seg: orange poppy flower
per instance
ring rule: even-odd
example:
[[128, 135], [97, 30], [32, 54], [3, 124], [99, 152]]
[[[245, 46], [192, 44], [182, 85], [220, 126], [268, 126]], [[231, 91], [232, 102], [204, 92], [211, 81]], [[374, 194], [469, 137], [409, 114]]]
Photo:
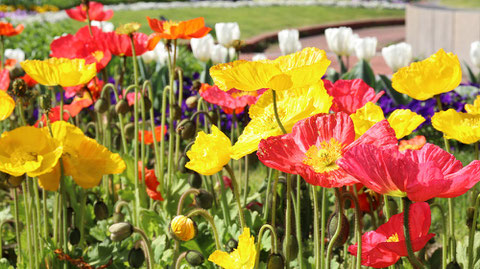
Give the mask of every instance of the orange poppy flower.
[[[154, 129], [156, 140], [157, 142], [161, 141], [166, 133], [167, 133], [167, 127], [165, 126], [162, 128], [161, 124], [160, 126], [155, 127], [155, 131]], [[145, 144], [148, 145], [153, 144], [153, 135], [152, 131], [145, 131]], [[139, 131], [139, 140], [141, 143], [142, 139], [142, 131]]]
[[19, 34], [23, 31], [24, 27], [24, 25], [20, 24], [18, 25], [14, 28], [12, 24], [7, 22], [0, 22], [0, 36], [14, 36]]
[[169, 21], [163, 21], [147, 17], [149, 24], [150, 28], [156, 32], [149, 36], [148, 48], [150, 50], [154, 49], [157, 44], [162, 38], [167, 39], [184, 39], [199, 38], [203, 37], [211, 31], [211, 28], [205, 26], [204, 18], [202, 17], [197, 18], [190, 20], [177, 22]]

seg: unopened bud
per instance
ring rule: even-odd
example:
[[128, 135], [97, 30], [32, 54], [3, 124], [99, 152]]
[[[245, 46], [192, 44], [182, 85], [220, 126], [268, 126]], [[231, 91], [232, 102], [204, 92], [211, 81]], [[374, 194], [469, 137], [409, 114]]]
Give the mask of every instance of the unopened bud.
[[152, 105], [152, 103], [149, 97], [148, 96], [144, 96], [143, 98], [145, 110], [148, 111], [151, 109]]
[[199, 80], [195, 80], [192, 85], [191, 90], [194, 91], [199, 91], [202, 85], [202, 84]]
[[193, 250], [189, 250], [186, 254], [185, 259], [190, 265], [195, 266], [199, 266], [204, 263], [205, 258], [204, 257], [200, 252]]
[[172, 113], [173, 119], [177, 121], [181, 119], [182, 113], [182, 111], [179, 105], [175, 104], [170, 107], [170, 113]]
[[202, 184], [202, 180], [201, 175], [195, 172], [189, 176], [189, 183], [192, 188], [197, 188], [197, 189], [201, 188]]
[[130, 110], [130, 108], [127, 101], [123, 99], [120, 99], [118, 103], [115, 106], [115, 110], [117, 114], [122, 114], [122, 115], [126, 113]]
[[103, 220], [108, 218], [108, 208], [106, 204], [102, 201], [97, 201], [94, 206], [94, 210], [95, 216], [97, 220]]
[[80, 241], [81, 234], [80, 233], [79, 229], [75, 228], [71, 228], [69, 232], [68, 239], [71, 245], [77, 245]]
[[111, 233], [110, 237], [112, 241], [117, 242], [123, 241], [125, 239], [131, 236], [133, 232], [133, 227], [130, 223], [124, 222], [119, 222], [121, 223], [116, 223], [110, 226], [109, 228], [109, 232]]
[[195, 95], [193, 96], [191, 96], [187, 98], [185, 102], [186, 102], [187, 107], [191, 109], [196, 108], [197, 106], [198, 97]]
[[[340, 235], [337, 239], [334, 245], [334, 247], [338, 247], [344, 245], [348, 238], [349, 234], [350, 228], [348, 220], [344, 214], [342, 214], [342, 224], [340, 228]], [[328, 229], [327, 230], [329, 239], [331, 240], [337, 229], [338, 224], [337, 220], [338, 222], [337, 212], [333, 212], [330, 216], [327, 222]]]
[[145, 260], [145, 255], [142, 249], [141, 248], [137, 248], [133, 247], [129, 252], [128, 259], [129, 265], [133, 268], [140, 268], [143, 264]]
[[135, 132], [135, 127], [134, 123], [129, 122], [131, 123], [126, 124], [124, 128], [126, 138], [130, 140], [132, 140], [134, 138]]
[[226, 251], [229, 252], [233, 252], [238, 246], [238, 241], [234, 240], [235, 239], [232, 239], [228, 240], [225, 246]]
[[275, 253], [269, 255], [267, 263], [267, 269], [282, 269], [285, 267], [284, 264], [284, 260], [281, 254]]
[[94, 106], [95, 113], [96, 112], [102, 114], [106, 112], [107, 111], [109, 106], [108, 107], [108, 102], [107, 100], [103, 98], [99, 98], [96, 102]]
[[12, 90], [14, 95], [18, 97], [23, 97], [26, 95], [27, 91], [27, 85], [25, 81], [22, 79], [18, 78], [14, 80], [12, 84]]
[[213, 195], [209, 192], [205, 190], [201, 189], [197, 195], [195, 197], [195, 203], [200, 207], [206, 210], [212, 208], [213, 202]]
[[179, 132], [183, 140], [189, 140], [195, 137], [196, 133], [196, 124], [188, 119], [186, 119], [179, 123], [179, 124], [177, 128], [177, 133]]
[[172, 236], [173, 237], [178, 240], [184, 241], [188, 241], [192, 239], [196, 236], [197, 232], [197, 227], [195, 222], [191, 219], [183, 215], [177, 215], [171, 222], [169, 226], [169, 231]]

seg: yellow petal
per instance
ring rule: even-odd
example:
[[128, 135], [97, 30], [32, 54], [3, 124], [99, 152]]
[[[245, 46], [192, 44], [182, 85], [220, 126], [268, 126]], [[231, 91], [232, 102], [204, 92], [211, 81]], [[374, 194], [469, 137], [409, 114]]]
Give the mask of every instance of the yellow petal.
[[[326, 71], [331, 62], [327, 59], [325, 51], [313, 47], [305, 48], [302, 51], [279, 57], [273, 62], [277, 63], [281, 71], [285, 74], [291, 77], [292, 85], [290, 88], [297, 88], [309, 86], [319, 82]], [[272, 89], [281, 90], [277, 88]]]
[[5, 92], [0, 90], [0, 121], [2, 121], [6, 119], [10, 116], [13, 111], [15, 107], [15, 101]]
[[50, 191], [54, 191], [58, 190], [60, 182], [61, 173], [60, 166], [58, 163], [51, 172], [41, 175], [38, 178], [38, 182], [40, 187], [46, 190]]
[[369, 101], [366, 105], [361, 108], [357, 109], [355, 113], [350, 115], [351, 118], [354, 124], [355, 131], [356, 135], [356, 139], [362, 135], [376, 123], [384, 119], [383, 109], [377, 105]]
[[465, 111], [466, 109], [467, 113], [474, 114], [480, 114], [480, 94], [479, 97], [478, 95], [474, 101], [473, 105], [467, 104], [465, 104]]
[[217, 250], [216, 250], [209, 256], [208, 261], [212, 262], [223, 268], [227, 269], [234, 268], [239, 268], [237, 267], [236, 267], [235, 260], [231, 258], [229, 253], [223, 251]]
[[220, 64], [210, 68], [210, 74], [215, 84], [224, 91], [227, 91], [233, 88], [245, 91], [255, 91], [264, 88], [268, 88], [273, 85], [277, 86], [275, 80], [269, 83], [275, 76], [282, 74], [280, 68], [272, 61], [268, 60], [256, 61], [252, 62], [243, 60], [239, 60], [230, 63]]
[[426, 100], [438, 94], [448, 92], [454, 89], [460, 84], [462, 77], [461, 67], [457, 56], [451, 53], [447, 53], [442, 49], [423, 61], [413, 63], [409, 66], [401, 68], [392, 76], [392, 86], [398, 92], [406, 94], [411, 97], [418, 100]]
[[480, 141], [480, 115], [465, 113], [458, 112], [453, 109], [450, 109], [446, 111], [442, 111], [435, 113], [431, 120], [432, 120], [432, 124], [435, 129], [444, 133], [445, 137], [449, 139], [454, 139], [459, 141], [465, 144], [471, 144]]
[[59, 85], [63, 87], [67, 87], [80, 85], [88, 83], [96, 74], [96, 67], [95, 63], [89, 64], [85, 64], [85, 59], [51, 58], [43, 61], [37, 60], [28, 60], [20, 63], [22, 67], [28, 75], [42, 85], [51, 86]]
[[229, 138], [216, 127], [213, 124], [211, 129], [212, 133], [208, 135], [202, 131], [198, 133], [194, 143], [191, 148], [187, 153], [187, 155], [190, 160], [185, 166], [187, 168], [204, 175], [212, 175], [222, 170], [223, 167], [230, 161], [230, 157], [232, 150], [231, 142]]
[[388, 116], [388, 121], [391, 126], [394, 130], [396, 134], [396, 139], [400, 139], [410, 134], [421, 124], [425, 121], [425, 118], [412, 111], [408, 109], [398, 109], [393, 111], [389, 117]]
[[255, 264], [256, 250], [254, 237], [250, 236], [250, 232], [249, 228], [244, 228], [243, 233], [239, 236], [238, 245], [237, 249], [230, 253], [225, 252], [217, 250], [209, 256], [208, 260], [226, 269], [253, 269]]

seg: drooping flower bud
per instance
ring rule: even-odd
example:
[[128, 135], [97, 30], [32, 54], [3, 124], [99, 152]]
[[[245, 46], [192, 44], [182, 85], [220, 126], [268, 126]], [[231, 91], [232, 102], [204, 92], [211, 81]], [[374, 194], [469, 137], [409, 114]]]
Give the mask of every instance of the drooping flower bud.
[[196, 133], [196, 125], [194, 121], [190, 121], [189, 119], [186, 119], [179, 123], [179, 124], [177, 128], [177, 132], [179, 132], [182, 138], [182, 139], [189, 140], [195, 137]]
[[97, 220], [103, 220], [108, 218], [108, 208], [106, 204], [102, 201], [97, 201], [94, 206], [94, 210], [95, 216]]
[[140, 247], [133, 247], [129, 252], [128, 259], [129, 265], [133, 268], [140, 268], [143, 264], [145, 261], [145, 255], [143, 251]]
[[284, 260], [281, 254], [275, 253], [273, 253], [269, 255], [267, 262], [267, 269], [282, 269], [285, 267]]
[[201, 188], [202, 184], [202, 179], [199, 173], [193, 172], [189, 177], [189, 183], [192, 188], [196, 188], [197, 189]]
[[213, 202], [213, 195], [209, 192], [205, 190], [201, 189], [197, 195], [195, 197], [195, 201], [196, 205], [206, 210], [212, 208]]
[[75, 228], [70, 229], [68, 236], [68, 239], [71, 245], [77, 245], [80, 241], [81, 234], [80, 233], [79, 229], [75, 227]]
[[118, 103], [115, 105], [115, 109], [116, 113], [122, 115], [126, 113], [130, 110], [129, 106], [126, 100], [122, 99], [120, 99]]
[[96, 112], [102, 114], [108, 110], [108, 101], [103, 98], [99, 98], [96, 102], [94, 106], [95, 113]]
[[125, 239], [131, 236], [133, 232], [133, 227], [130, 223], [126, 222], [119, 222], [121, 223], [116, 223], [110, 226], [109, 228], [109, 232], [111, 233], [110, 237], [112, 241], [117, 242], [123, 241]]
[[225, 246], [225, 250], [228, 252], [233, 252], [238, 246], [238, 241], [235, 240], [235, 239], [232, 239], [228, 240]]
[[195, 222], [191, 219], [183, 215], [177, 215], [171, 222], [169, 226], [169, 231], [172, 236], [173, 237], [178, 240], [184, 241], [188, 241], [192, 239], [196, 236], [197, 232], [197, 227]]
[[[344, 245], [348, 238], [350, 229], [350, 225], [348, 221], [348, 220], [344, 214], [342, 214], [342, 224], [340, 228], [341, 229], [340, 234], [336, 241], [334, 245], [334, 247], [338, 247]], [[336, 222], [338, 221], [337, 212], [333, 212], [330, 216], [327, 222], [327, 226], [328, 238], [331, 240], [336, 231], [338, 223]]]
[[130, 122], [131, 123], [127, 123], [124, 128], [126, 138], [131, 140], [132, 139], [134, 138], [135, 132], [135, 128], [134, 123]]
[[195, 250], [190, 250], [186, 252], [185, 259], [190, 265], [195, 266], [199, 266], [204, 263], [205, 259], [203, 255], [199, 252]]

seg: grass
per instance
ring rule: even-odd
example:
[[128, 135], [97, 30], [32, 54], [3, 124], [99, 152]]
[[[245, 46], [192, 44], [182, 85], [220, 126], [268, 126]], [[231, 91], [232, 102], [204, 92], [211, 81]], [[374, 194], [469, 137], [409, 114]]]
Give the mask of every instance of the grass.
[[480, 8], [480, 1], [478, 0], [441, 0], [440, 3], [447, 6], [451, 7], [460, 8]]
[[[246, 39], [265, 32], [276, 31], [287, 28], [294, 28], [332, 22], [362, 19], [386, 17], [404, 17], [404, 11], [400, 10], [349, 8], [316, 6], [294, 6], [292, 7], [279, 6], [275, 7], [261, 7], [223, 8], [192, 8], [147, 10], [133, 11], [117, 11], [111, 21], [117, 26], [129, 22], [135, 21], [141, 23], [142, 27], [140, 31], [147, 33], [151, 33], [147, 23], [146, 16], [157, 18], [163, 16], [171, 20], [185, 20], [197, 17], [204, 17], [207, 25], [213, 27], [216, 22], [229, 22], [234, 21], [239, 23], [242, 35], [241, 38]], [[70, 23], [74, 24], [75, 28], [80, 28], [83, 24], [72, 20]]]

